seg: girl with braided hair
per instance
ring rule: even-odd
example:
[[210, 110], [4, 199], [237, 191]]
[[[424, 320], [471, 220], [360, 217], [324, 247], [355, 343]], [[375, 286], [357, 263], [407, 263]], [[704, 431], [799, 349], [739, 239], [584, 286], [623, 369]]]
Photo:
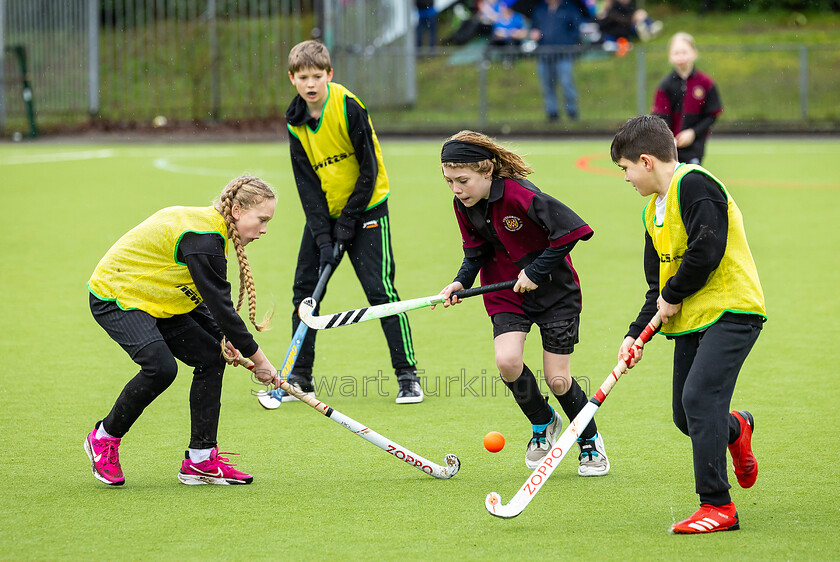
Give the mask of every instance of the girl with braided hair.
[[[539, 325], [542, 340], [544, 377], [549, 388], [570, 420], [574, 419], [587, 402], [587, 397], [575, 379], [571, 378], [570, 357], [578, 338], [581, 297], [579, 280], [569, 255], [576, 242], [590, 239], [594, 232], [578, 215], [558, 200], [542, 192], [525, 177], [534, 171], [517, 155], [483, 134], [471, 131], [461, 131], [443, 143], [441, 155], [443, 177], [454, 194], [455, 214], [461, 231], [465, 256], [455, 280], [441, 291], [447, 307], [460, 301], [452, 293], [471, 286], [480, 272], [482, 286], [517, 278], [514, 289], [484, 294], [484, 304], [493, 326], [495, 358], [501, 377], [532, 426], [532, 436], [526, 448], [525, 462], [529, 469], [537, 468], [560, 434], [562, 420], [544, 398], [534, 375], [523, 360], [525, 339], [533, 324]], [[607, 474], [610, 467], [601, 437], [593, 420], [582, 431], [578, 440], [580, 450], [578, 474], [582, 476], [601, 476]]]
[[[183, 484], [250, 484], [252, 476], [236, 469], [219, 453], [216, 442], [223, 374], [227, 356], [233, 364], [243, 355], [254, 361], [256, 377], [267, 385], [275, 382], [276, 370], [260, 348], [237, 313], [247, 296], [250, 320], [258, 332], [266, 328], [267, 320], [256, 324], [256, 291], [244, 247], [264, 234], [275, 209], [276, 197], [272, 189], [259, 178], [244, 176], [231, 180], [211, 207], [168, 207], [157, 212], [119, 239], [99, 262], [88, 283], [91, 312], [98, 324], [121, 346], [140, 367], [139, 373], [127, 383], [107, 416], [87, 435], [84, 444], [95, 477], [108, 485], [123, 485], [124, 478], [119, 459], [120, 441], [147, 406], [173, 383], [177, 372], [176, 358], [195, 369], [190, 392], [191, 438], [178, 477]], [[239, 263], [240, 285], [237, 307], [233, 306], [227, 274], [228, 239], [232, 242]], [[223, 357], [221, 342], [227, 347]]]

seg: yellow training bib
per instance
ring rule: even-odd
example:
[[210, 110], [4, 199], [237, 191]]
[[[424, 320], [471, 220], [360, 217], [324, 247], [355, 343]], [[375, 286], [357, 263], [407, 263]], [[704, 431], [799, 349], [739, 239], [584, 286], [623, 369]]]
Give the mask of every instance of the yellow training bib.
[[679, 195], [682, 177], [691, 172], [703, 173], [718, 184], [726, 197], [728, 209], [728, 226], [726, 250], [720, 264], [711, 274], [703, 288], [683, 300], [681, 309], [661, 330], [664, 334], [674, 336], [701, 330], [716, 322], [724, 312], [756, 314], [766, 318], [765, 302], [756, 267], [747, 242], [740, 210], [722, 183], [704, 168], [696, 165], [680, 164], [676, 169], [667, 193], [663, 224], [655, 224], [655, 198], [651, 199], [645, 210], [644, 217], [645, 226], [652, 239], [660, 260], [659, 288], [661, 292], [667, 282], [678, 270], [688, 242], [686, 229], [681, 216]]
[[[306, 124], [298, 126], [287, 125], [290, 133], [300, 140], [311, 165], [321, 181], [321, 188], [326, 197], [331, 217], [335, 218], [339, 217], [355, 187], [360, 171], [359, 165], [350, 139], [346, 113], [346, 98], [352, 98], [365, 108], [363, 103], [345, 87], [336, 83], [328, 83], [328, 95], [317, 127], [314, 131]], [[386, 199], [389, 193], [389, 184], [377, 136], [371, 124], [372, 138], [375, 150], [378, 171], [372, 195], [366, 210], [376, 206]]]
[[99, 299], [115, 301], [122, 309], [140, 309], [157, 318], [165, 318], [189, 312], [202, 302], [186, 265], [177, 259], [178, 246], [184, 233], [218, 233], [224, 239], [226, 255], [228, 250], [227, 227], [221, 214], [213, 207], [171, 207], [159, 211], [121, 237], [108, 251], [98, 264], [88, 283], [89, 290]]

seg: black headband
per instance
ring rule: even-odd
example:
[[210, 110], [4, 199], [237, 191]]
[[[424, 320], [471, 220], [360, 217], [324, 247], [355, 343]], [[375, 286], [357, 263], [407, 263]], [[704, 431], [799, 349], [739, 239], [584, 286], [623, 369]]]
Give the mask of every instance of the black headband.
[[479, 162], [485, 160], [493, 160], [495, 154], [488, 149], [470, 142], [459, 140], [450, 140], [445, 142], [442, 148], [441, 159], [441, 163], [466, 163]]

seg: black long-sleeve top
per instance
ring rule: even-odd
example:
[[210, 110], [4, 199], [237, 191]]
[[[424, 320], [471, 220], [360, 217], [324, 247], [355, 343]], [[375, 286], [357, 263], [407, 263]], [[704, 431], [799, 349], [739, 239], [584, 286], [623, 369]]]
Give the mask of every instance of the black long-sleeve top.
[[[353, 191], [336, 222], [336, 228], [353, 231], [359, 218], [369, 204], [375, 185], [378, 173], [378, 165], [373, 138], [373, 130], [370, 124], [367, 111], [353, 98], [347, 97], [345, 103], [349, 136], [353, 147], [353, 155], [358, 160], [360, 172]], [[329, 210], [320, 179], [313, 168], [300, 140], [290, 134], [290, 153], [296, 184], [307, 222], [317, 245], [331, 242], [333, 236]], [[295, 96], [286, 113], [286, 119], [291, 126], [299, 126], [307, 123], [313, 130], [317, 129], [319, 120], [310, 116], [305, 101], [299, 96]]]
[[224, 335], [245, 357], [249, 357], [258, 351], [258, 345], [249, 331], [241, 317], [235, 311], [231, 297], [231, 286], [227, 279], [227, 261], [224, 251], [224, 241], [217, 233], [198, 233], [188, 232], [182, 238], [178, 247], [177, 258], [185, 263], [200, 295]]

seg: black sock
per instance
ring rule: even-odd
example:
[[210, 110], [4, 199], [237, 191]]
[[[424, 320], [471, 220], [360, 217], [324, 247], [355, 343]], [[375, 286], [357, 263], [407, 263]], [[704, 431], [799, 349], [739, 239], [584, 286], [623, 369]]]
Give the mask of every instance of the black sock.
[[740, 438], [741, 430], [740, 422], [736, 416], [730, 413], [728, 420], [729, 433], [728, 444], [733, 444]]
[[527, 366], [523, 364], [523, 370], [519, 377], [514, 382], [509, 382], [502, 379], [505, 385], [510, 389], [520, 408], [532, 425], [542, 425], [552, 422], [552, 412], [541, 392], [533, 374]]
[[[588, 399], [576, 380], [572, 377], [570, 387], [566, 393], [562, 395], [555, 395], [561, 407], [571, 422], [587, 403]], [[584, 439], [590, 439], [594, 437], [597, 432], [597, 428], [594, 417], [579, 436]]]

